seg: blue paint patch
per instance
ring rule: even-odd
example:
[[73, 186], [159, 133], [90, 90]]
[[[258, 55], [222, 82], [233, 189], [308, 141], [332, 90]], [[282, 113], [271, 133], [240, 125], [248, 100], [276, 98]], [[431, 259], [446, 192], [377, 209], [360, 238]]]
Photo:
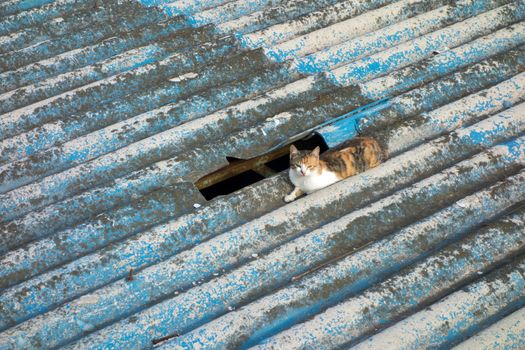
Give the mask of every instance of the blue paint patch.
[[[81, 349], [108, 347], [150, 347], [152, 341], [182, 327], [181, 342], [198, 326], [214, 326], [232, 305], [237, 312], [257, 304], [262, 296], [256, 283], [266, 277], [265, 293], [281, 292], [291, 286], [314, 290], [313, 282], [328, 293], [311, 296], [295, 288], [283, 299], [275, 298], [276, 317], [251, 328], [247, 348], [355, 295], [362, 296], [364, 291], [409, 264], [420, 262], [431, 253], [398, 244], [376, 256], [383, 263], [371, 273], [357, 263], [344, 272], [356, 277], [351, 284], [337, 284], [342, 269], [325, 271], [349, 256], [339, 257], [341, 240], [325, 240], [317, 231], [308, 249], [290, 250], [271, 265], [262, 265], [239, 278], [239, 270], [289, 244], [301, 241], [322, 224], [332, 225], [340, 216], [377, 208], [368, 202], [405, 190], [413, 183], [500, 142], [523, 135], [523, 124], [513, 108], [511, 120], [483, 114], [486, 109], [513, 107], [512, 93], [500, 100], [481, 99], [472, 109], [471, 121], [480, 116], [507, 123], [508, 127], [486, 122], [469, 128], [469, 132], [418, 149], [429, 153], [401, 155], [386, 173], [380, 168], [333, 186], [339, 198], [318, 192], [323, 200], [302, 199], [283, 208], [282, 196], [290, 188], [284, 174], [264, 180], [238, 193], [215, 199], [195, 211], [191, 204], [202, 202], [192, 181], [225, 165], [227, 155], [252, 158], [317, 130], [331, 148], [359, 134], [364, 128], [378, 126], [386, 108], [396, 113], [396, 122], [416, 110], [409, 103], [396, 107], [397, 94], [408, 92], [421, 110], [429, 110], [485, 88], [524, 70], [523, 50], [508, 51], [525, 43], [522, 5], [511, 3], [492, 13], [492, 23], [458, 23], [466, 15], [477, 15], [498, 5], [494, 1], [482, 0], [471, 6], [454, 7], [447, 15], [460, 26], [457, 32], [436, 33], [437, 18], [428, 18], [424, 34], [398, 20], [381, 34], [368, 33], [301, 58], [297, 51], [310, 52], [304, 41], [288, 52], [274, 50], [272, 44], [346, 20], [335, 15], [324, 26], [300, 28], [301, 16], [337, 3], [326, 0], [286, 13], [287, 5], [300, 6], [301, 2], [271, 2], [262, 0], [244, 4], [222, 0], [192, 1], [144, 0], [143, 5], [156, 6], [165, 12], [150, 10], [125, 20], [104, 18], [106, 9], [90, 10], [84, 2], [57, 2], [44, 11], [24, 11], [0, 24], [0, 36], [19, 29], [29, 36], [8, 43], [21, 51], [3, 57], [7, 65], [0, 75], [5, 92], [34, 83], [38, 90], [20, 89], [19, 100], [4, 99], [3, 110], [25, 109], [0, 117], [0, 138], [9, 137], [10, 154], [1, 160], [0, 237], [14, 237], [7, 247], [0, 243], [1, 255], [23, 244], [34, 248], [20, 264], [9, 265], [8, 273], [40, 266], [12, 283], [0, 296], [10, 318], [25, 322], [0, 334], [0, 343], [11, 341], [25, 348], [36, 347], [38, 339], [55, 347], [82, 338]], [[367, 211], [354, 238], [379, 233], [389, 215], [399, 219], [391, 227], [420, 224], [414, 217], [419, 205], [433, 215], [467, 194], [503, 179], [509, 169], [520, 169], [525, 141], [516, 139], [474, 157], [484, 162], [466, 164], [465, 174], [447, 173], [410, 198], [400, 197], [374, 218]], [[457, 228], [447, 236], [436, 228], [437, 255], [443, 246], [490, 220], [493, 224], [508, 207], [521, 201], [523, 179], [513, 175], [498, 183], [503, 194], [479, 198], [479, 211], [452, 207], [437, 225]], [[391, 321], [397, 307], [422, 308], [420, 299], [428, 297], [428, 286], [404, 284], [397, 300], [378, 299], [380, 309], [367, 313], [381, 325]], [[31, 30], [63, 15], [65, 22], [74, 20], [77, 13], [97, 13], [89, 29], [61, 34], [30, 49], [36, 37]], [[295, 33], [261, 32], [260, 42], [247, 44], [247, 36], [219, 31], [215, 26], [190, 28], [237, 19], [244, 33], [295, 20]], [[491, 240], [512, 249], [471, 249], [468, 253], [482, 268], [509, 258], [499, 253], [513, 251], [507, 236]], [[436, 84], [417, 97], [419, 87], [481, 60], [478, 70], [453, 86]], [[473, 262], [459, 257], [455, 263], [435, 270], [429, 284], [441, 282]], [[455, 128], [463, 120], [457, 115], [423, 135], [430, 137]], [[81, 86], [79, 90], [33, 109], [29, 104]], [[348, 1], [337, 5], [358, 16], [371, 9]], [[429, 59], [431, 51], [457, 39], [455, 48]], [[180, 187], [167, 198], [155, 198], [152, 193], [161, 193], [167, 184]], [[70, 80], [55, 78], [76, 68], [84, 74]], [[130, 55], [126, 62], [100, 62], [126, 52]], [[20, 0], [17, 6], [39, 6], [47, 0]], [[225, 119], [201, 119], [226, 107]], [[261, 44], [273, 61], [248, 49]], [[340, 335], [340, 324], [324, 329], [325, 335]], [[184, 344], [217, 345], [202, 338]], [[275, 6], [282, 6], [275, 17], [264, 18]], [[352, 226], [341, 229], [341, 239], [347, 239]], [[313, 75], [332, 69], [329, 73], [300, 81], [304, 75]], [[131, 267], [136, 270], [131, 281], [123, 280]], [[423, 143], [427, 139], [421, 136], [403, 145]], [[7, 328], [12, 322], [2, 314], [0, 324]], [[359, 101], [376, 101], [351, 111]], [[367, 322], [355, 326], [367, 336]], [[326, 219], [305, 212], [327, 213]], [[183, 206], [192, 212], [181, 217]], [[388, 2], [373, 1], [375, 8]], [[406, 259], [393, 261], [394, 253]], [[304, 273], [296, 283], [289, 279]], [[100, 87], [84, 88], [95, 81]], [[396, 53], [401, 43], [408, 49]], [[337, 86], [322, 79], [332, 77]], [[256, 18], [246, 17], [261, 9]], [[451, 328], [446, 340], [456, 335]], [[250, 58], [240, 62], [237, 55]], [[142, 54], [130, 52], [140, 47]]]
[[361, 107], [338, 117], [333, 120], [327, 125], [321, 125], [319, 129], [316, 130], [316, 133], [322, 136], [328, 147], [332, 148], [346, 141], [359, 135], [361, 127], [374, 123], [374, 115], [380, 111], [391, 106], [389, 99], [384, 99]]

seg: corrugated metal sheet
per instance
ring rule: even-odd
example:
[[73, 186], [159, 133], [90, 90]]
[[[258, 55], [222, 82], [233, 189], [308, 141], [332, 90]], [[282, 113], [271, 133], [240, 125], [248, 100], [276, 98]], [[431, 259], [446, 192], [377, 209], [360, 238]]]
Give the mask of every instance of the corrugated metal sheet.
[[[7, 0], [0, 5], [0, 349], [64, 348], [261, 349], [419, 349], [423, 348], [510, 349], [524, 347], [525, 261], [525, 2], [504, 0], [382, 0], [354, 1], [322, 0], [188, 1]], [[331, 148], [357, 135], [374, 136], [389, 149], [390, 159], [380, 166], [286, 205], [282, 199], [291, 188], [285, 171], [229, 194], [206, 201], [194, 184], [203, 176], [228, 165], [227, 156], [248, 160], [313, 134], [320, 135]]]

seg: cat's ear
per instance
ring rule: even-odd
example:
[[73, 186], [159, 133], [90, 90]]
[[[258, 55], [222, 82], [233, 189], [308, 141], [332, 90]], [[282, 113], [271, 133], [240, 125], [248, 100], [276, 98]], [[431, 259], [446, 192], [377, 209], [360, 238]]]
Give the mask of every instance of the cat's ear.
[[311, 153], [313, 156], [318, 157], [319, 157], [320, 153], [320, 148], [318, 145]]
[[291, 157], [297, 154], [298, 153], [298, 149], [293, 145], [291, 145], [290, 148], [290, 157]]

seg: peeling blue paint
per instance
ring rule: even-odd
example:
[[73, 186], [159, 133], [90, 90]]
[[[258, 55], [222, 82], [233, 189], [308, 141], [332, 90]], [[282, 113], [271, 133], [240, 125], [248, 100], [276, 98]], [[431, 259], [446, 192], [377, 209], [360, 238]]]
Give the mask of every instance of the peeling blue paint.
[[336, 118], [327, 126], [322, 126], [315, 132], [322, 136], [328, 147], [333, 148], [347, 140], [359, 136], [361, 132], [360, 127], [369, 123], [373, 123], [373, 116], [382, 110], [392, 106], [391, 100], [385, 99], [359, 108]]
[[[433, 323], [414, 337], [413, 344], [448, 347], [505, 320], [506, 315], [524, 305], [523, 286], [515, 272], [522, 268], [523, 226], [525, 139], [525, 5], [511, 0], [464, 1], [378, 0], [363, 2], [329, 0], [183, 1], [9, 0], [0, 6], [0, 266], [0, 349], [45, 348], [91, 349], [108, 348], [151, 348], [152, 342], [177, 333], [159, 348], [327, 348], [353, 346], [375, 334], [411, 330], [409, 320], [424, 315], [449, 325]], [[316, 132], [331, 149], [357, 136], [375, 136], [391, 155], [382, 165], [286, 205], [282, 199], [291, 189], [286, 170], [228, 195], [205, 201], [193, 183], [228, 164], [227, 157], [248, 159], [277, 150]], [[473, 291], [510, 276], [512, 280], [498, 301], [487, 294], [475, 301], [460, 303], [461, 319], [439, 301], [444, 295], [459, 296], [457, 284]], [[489, 302], [496, 307], [478, 317], [476, 311]], [[442, 313], [427, 313], [429, 305]]]

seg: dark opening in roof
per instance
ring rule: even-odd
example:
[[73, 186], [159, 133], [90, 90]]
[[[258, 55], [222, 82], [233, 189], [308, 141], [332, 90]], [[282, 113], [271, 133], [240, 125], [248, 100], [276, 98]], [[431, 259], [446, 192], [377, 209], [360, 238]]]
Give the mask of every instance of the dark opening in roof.
[[[218, 196], [229, 194], [262, 180], [284, 170], [288, 169], [289, 165], [289, 144], [279, 149], [261, 156], [246, 160], [231, 157], [227, 157], [229, 165], [212, 173], [205, 176], [196, 182], [196, 186], [208, 201]], [[292, 143], [300, 149], [312, 149], [319, 145], [321, 152], [325, 152], [328, 148], [322, 137], [316, 134]]]

